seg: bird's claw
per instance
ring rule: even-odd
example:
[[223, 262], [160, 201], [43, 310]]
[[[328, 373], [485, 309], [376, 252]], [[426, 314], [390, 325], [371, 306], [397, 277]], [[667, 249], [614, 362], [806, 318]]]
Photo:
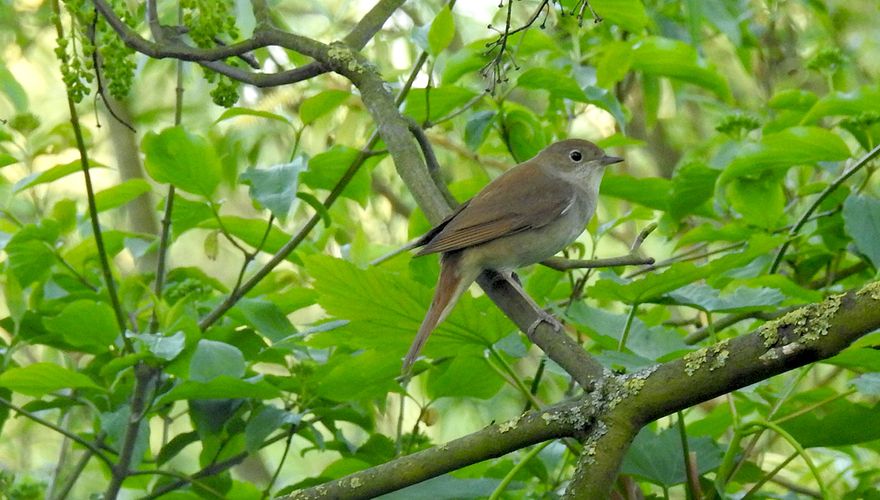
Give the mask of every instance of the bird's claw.
[[538, 312], [538, 318], [531, 324], [527, 330], [527, 336], [531, 338], [538, 327], [541, 323], [546, 323], [552, 327], [557, 333], [561, 332], [563, 329], [562, 323], [549, 313], [541, 309]]

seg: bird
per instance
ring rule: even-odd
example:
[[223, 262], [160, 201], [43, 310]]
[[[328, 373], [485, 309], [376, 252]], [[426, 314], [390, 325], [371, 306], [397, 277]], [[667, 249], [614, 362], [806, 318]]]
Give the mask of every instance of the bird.
[[[556, 254], [578, 237], [594, 214], [597, 205], [600, 182], [607, 165], [623, 162], [623, 158], [608, 155], [594, 143], [581, 139], [565, 139], [549, 145], [532, 158], [506, 171], [415, 242], [416, 257], [440, 253], [440, 272], [433, 299], [403, 362], [403, 373], [408, 374], [433, 330], [447, 317], [461, 295], [483, 271], [494, 270], [510, 280], [515, 269], [540, 262]], [[533, 329], [542, 321], [547, 321], [558, 328], [560, 323], [523, 293], [539, 314], [539, 319], [529, 330]]]

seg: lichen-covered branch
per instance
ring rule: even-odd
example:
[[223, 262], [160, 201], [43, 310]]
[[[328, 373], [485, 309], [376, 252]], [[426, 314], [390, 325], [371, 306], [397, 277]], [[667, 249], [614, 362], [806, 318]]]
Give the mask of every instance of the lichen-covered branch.
[[[622, 399], [608, 414], [597, 416], [597, 423], [608, 428], [632, 425], [636, 432], [644, 425], [659, 418], [787, 371], [836, 355], [861, 336], [880, 328], [880, 282], [872, 282], [858, 291], [832, 296], [822, 302], [802, 307], [763, 325], [755, 332], [706, 347], [690, 353], [682, 358], [660, 365], [636, 387], [632, 387], [634, 395]], [[581, 460], [567, 496], [571, 498], [608, 498], [612, 484], [608, 483], [605, 471], [618, 469], [626, 449], [602, 448], [603, 455], [594, 462]], [[618, 436], [617, 442], [622, 442], [626, 436]]]
[[836, 355], [858, 338], [880, 327], [880, 282], [873, 282], [859, 291], [831, 297], [823, 302], [803, 307], [764, 325], [755, 332], [695, 351], [679, 359], [628, 375], [611, 375], [598, 379], [595, 389], [587, 395], [539, 412], [530, 412], [515, 420], [487, 428], [446, 444], [394, 460], [322, 485], [303, 490], [288, 498], [321, 498], [326, 497], [367, 498], [426, 480], [473, 463], [492, 458], [549, 439], [575, 436], [584, 443], [583, 453], [566, 494], [566, 498], [609, 498], [621, 461], [633, 438], [644, 425], [661, 417], [795, 368]]

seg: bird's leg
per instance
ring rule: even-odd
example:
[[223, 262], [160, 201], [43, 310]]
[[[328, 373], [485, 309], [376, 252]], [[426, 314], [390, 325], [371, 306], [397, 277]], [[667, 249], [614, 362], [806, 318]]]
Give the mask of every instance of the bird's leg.
[[521, 283], [517, 275], [510, 271], [505, 271], [499, 273], [511, 286], [518, 290], [532, 308], [538, 317], [528, 328], [525, 332], [530, 339], [538, 326], [542, 323], [546, 323], [559, 333], [564, 329], [562, 323], [551, 314], [538, 305], [522, 287]]

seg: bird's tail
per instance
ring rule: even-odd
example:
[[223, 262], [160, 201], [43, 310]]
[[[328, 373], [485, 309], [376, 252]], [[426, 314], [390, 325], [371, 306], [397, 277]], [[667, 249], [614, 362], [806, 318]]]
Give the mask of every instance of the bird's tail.
[[441, 270], [433, 299], [429, 309], [408, 352], [404, 358], [403, 373], [408, 376], [411, 368], [430, 335], [437, 325], [445, 319], [454, 306], [460, 296], [478, 276], [462, 269], [461, 262], [462, 252], [446, 253], [441, 257]]

